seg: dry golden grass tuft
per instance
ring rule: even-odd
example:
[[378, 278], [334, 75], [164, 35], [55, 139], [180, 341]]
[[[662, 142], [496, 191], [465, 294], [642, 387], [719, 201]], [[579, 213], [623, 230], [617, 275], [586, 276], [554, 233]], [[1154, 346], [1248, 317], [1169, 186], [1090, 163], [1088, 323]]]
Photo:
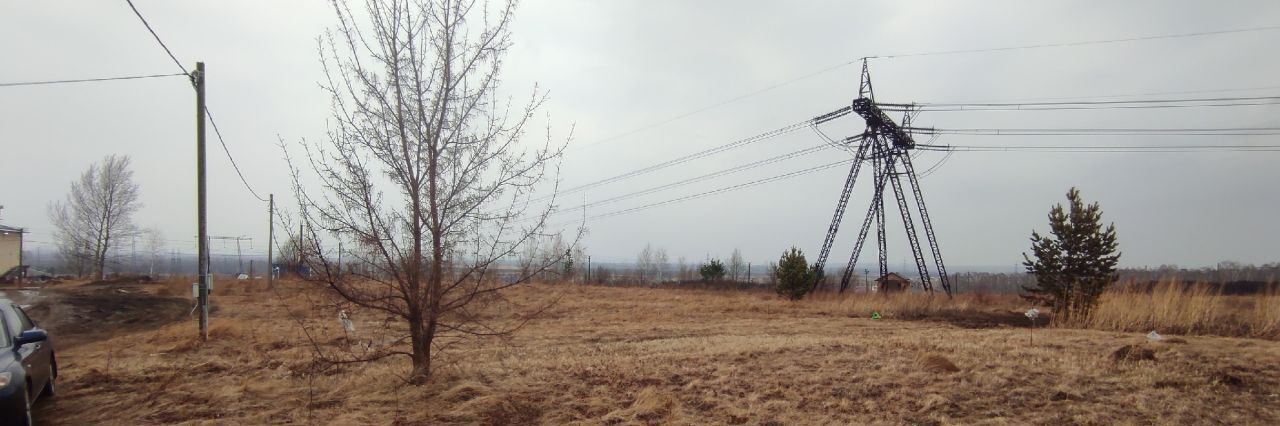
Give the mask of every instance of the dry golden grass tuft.
[[641, 424], [662, 424], [671, 422], [671, 416], [678, 401], [665, 391], [653, 386], [648, 386], [637, 392], [632, 401], [626, 408], [607, 413], [602, 419], [604, 423], [611, 424], [636, 423]]
[[939, 373], [951, 373], [961, 371], [956, 365], [944, 356], [936, 354], [923, 354], [916, 359], [918, 364], [923, 370]]
[[1188, 285], [1172, 280], [1159, 283], [1149, 292], [1126, 290], [1112, 290], [1103, 294], [1096, 309], [1088, 319], [1075, 324], [1064, 324], [1065, 326], [1120, 331], [1144, 331], [1157, 330], [1162, 333], [1179, 334], [1208, 334], [1280, 339], [1280, 294], [1273, 289], [1263, 294], [1244, 296], [1223, 296], [1206, 284]]
[[1121, 347], [1114, 351], [1111, 356], [1114, 361], [1123, 363], [1128, 362], [1151, 361], [1155, 361], [1155, 351], [1140, 345], [1132, 344], [1121, 346]]
[[[340, 366], [318, 365], [312, 339], [328, 351], [350, 351], [332, 308], [313, 307], [314, 291], [286, 282], [275, 293], [242, 288], [216, 297], [211, 340], [194, 345], [195, 320], [123, 333], [60, 349], [61, 395], [39, 406], [37, 416], [53, 424], [911, 424], [1070, 424], [1176, 423], [1279, 424], [1280, 412], [1280, 341], [1200, 336], [1179, 344], [1146, 344], [1142, 333], [1051, 328], [1035, 331], [1035, 345], [1029, 344], [1027, 324], [1001, 320], [1026, 308], [1018, 300], [903, 296], [825, 295], [795, 303], [764, 293], [536, 285], [514, 289], [510, 297], [532, 307], [559, 297], [559, 303], [508, 340], [463, 340], [437, 359], [438, 369], [426, 386], [406, 386], [402, 379], [410, 366], [403, 358]], [[1152, 351], [1158, 362], [1115, 363], [1110, 354], [1126, 344]], [[380, 331], [383, 317], [359, 310], [352, 315], [360, 334]], [[870, 310], [880, 311], [885, 319], [869, 320]], [[311, 335], [303, 333], [294, 318], [308, 325]], [[984, 317], [980, 324], [959, 317]]]

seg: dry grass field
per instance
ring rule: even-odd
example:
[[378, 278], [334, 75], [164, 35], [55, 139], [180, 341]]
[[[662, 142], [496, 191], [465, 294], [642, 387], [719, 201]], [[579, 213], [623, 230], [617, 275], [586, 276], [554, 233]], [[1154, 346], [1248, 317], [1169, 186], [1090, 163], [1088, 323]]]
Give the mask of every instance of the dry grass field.
[[[972, 295], [957, 298], [824, 296], [793, 303], [767, 293], [539, 285], [514, 289], [508, 296], [530, 308], [555, 299], [555, 306], [509, 338], [464, 341], [448, 349], [429, 385], [408, 386], [400, 378], [410, 368], [406, 359], [388, 359], [366, 364], [317, 365], [312, 339], [328, 352], [359, 351], [345, 336], [333, 308], [313, 308], [299, 284], [284, 284], [275, 293], [233, 284], [219, 289], [209, 343], [195, 342], [196, 324], [181, 307], [177, 322], [138, 323], [123, 317], [95, 328], [48, 321], [59, 343], [60, 396], [38, 406], [37, 417], [49, 424], [927, 424], [1280, 424], [1280, 341], [1192, 335], [1157, 343], [1147, 342], [1142, 332], [1031, 328], [1020, 312], [1028, 307], [1016, 298]], [[170, 304], [186, 290], [178, 285], [151, 284], [127, 288]], [[381, 328], [382, 318], [355, 311], [357, 340]], [[46, 303], [59, 303], [56, 294], [89, 290], [68, 288], [51, 291]], [[883, 320], [869, 319], [871, 309], [884, 313]], [[309, 325], [310, 339], [299, 324]]]
[[1118, 290], [1109, 291], [1104, 294], [1094, 315], [1082, 324], [1072, 324], [1079, 327], [1106, 330], [1136, 331], [1156, 329], [1175, 333], [1241, 336], [1275, 339], [1280, 338], [1280, 294], [1273, 288], [1261, 294], [1248, 296], [1226, 296], [1219, 294], [1203, 284], [1186, 286], [1172, 281], [1165, 281], [1157, 285], [1149, 292]]

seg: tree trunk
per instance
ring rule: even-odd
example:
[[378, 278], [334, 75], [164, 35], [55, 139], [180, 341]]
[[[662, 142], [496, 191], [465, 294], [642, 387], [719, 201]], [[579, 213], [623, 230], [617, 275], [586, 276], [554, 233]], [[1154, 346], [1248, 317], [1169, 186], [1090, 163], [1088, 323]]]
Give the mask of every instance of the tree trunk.
[[419, 317], [419, 321], [411, 322], [411, 353], [412, 369], [408, 379], [409, 383], [417, 385], [426, 383], [430, 375], [431, 369], [431, 341], [434, 334], [435, 320], [429, 322], [428, 330], [424, 330], [416, 324], [421, 324], [421, 320]]
[[95, 278], [97, 281], [101, 281], [105, 280], [105, 259], [108, 248], [109, 239], [104, 238], [95, 254]]

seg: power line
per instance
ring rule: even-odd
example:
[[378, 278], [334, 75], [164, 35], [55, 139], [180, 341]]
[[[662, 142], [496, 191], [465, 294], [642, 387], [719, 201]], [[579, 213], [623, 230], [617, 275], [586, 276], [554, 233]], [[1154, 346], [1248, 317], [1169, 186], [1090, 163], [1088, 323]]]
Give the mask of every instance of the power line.
[[1248, 127], [1226, 128], [982, 128], [960, 129], [946, 129], [915, 127], [904, 128], [913, 133], [932, 134], [975, 135], [998, 136], [1062, 136], [1085, 135], [1091, 136], [1108, 135], [1141, 135], [1162, 136], [1244, 136], [1275, 135], [1280, 134], [1280, 127]]
[[[223, 149], [237, 174], [247, 190], [257, 199], [263, 202], [267, 202], [267, 200], [259, 195], [251, 186], [247, 181], [229, 150], [211, 111], [206, 105], [204, 110], [208, 118]], [[131, 0], [126, 0], [130, 7], [157, 42], [165, 51], [178, 67], [187, 75], [191, 74], [182, 64], [154, 30], [138, 10]]]
[[809, 125], [814, 120], [810, 119], [795, 123], [749, 137], [666, 161], [661, 162], [628, 172], [580, 185], [555, 194], [537, 198], [530, 201], [542, 201], [556, 196], [580, 192], [592, 188], [652, 172], [726, 151], [773, 138], [799, 129]]
[[714, 104], [684, 113], [628, 131], [587, 144], [582, 145], [577, 149], [584, 149], [596, 146], [657, 127], [738, 101], [748, 98], [819, 75], [850, 65], [857, 61], [848, 61], [796, 77], [759, 89], [721, 101]]
[[900, 103], [877, 103], [877, 105], [883, 107], [925, 109], [932, 107], [1023, 107], [1046, 106], [1104, 105], [1192, 103], [1219, 102], [1280, 101], [1280, 96], [1255, 96], [1253, 97], [1223, 97], [1201, 98], [1165, 98], [1098, 101], [1067, 101], [1045, 102], [1027, 102], [1011, 103], [987, 102], [983, 103], [971, 102], [934, 103], [924, 102], [906, 104]]
[[989, 129], [985, 132], [981, 131], [970, 132], [962, 131], [952, 131], [931, 134], [939, 134], [973, 136], [1267, 136], [1280, 135], [1280, 132], [1225, 132], [1221, 133], [1195, 132], [1176, 133], [1172, 132], [1125, 132], [1121, 131], [1113, 132], [1100, 130], [1092, 132], [1060, 132], [1046, 131], [1042, 132], [1030, 131], [1020, 131], [1016, 129]]
[[[949, 151], [947, 156], [925, 171], [925, 176], [937, 170], [956, 151], [984, 152], [997, 151], [1084, 152], [1194, 152], [1217, 151], [1257, 151], [1261, 152], [1280, 151], [1280, 145], [1160, 145], [1138, 146], [952, 146], [916, 144], [923, 151]], [[1170, 128], [1160, 129], [1138, 128], [1104, 129], [953, 129], [909, 128], [914, 132], [930, 134], [1035, 135], [1105, 135], [1109, 134], [1128, 135], [1196, 135], [1200, 136], [1280, 134], [1280, 128], [1266, 127], [1250, 128]], [[600, 218], [629, 213], [663, 205], [702, 197], [744, 188], [813, 172], [839, 164], [847, 164], [851, 159], [825, 165], [687, 196], [589, 217], [587, 219]], [[755, 164], [775, 161], [779, 158], [793, 156], [799, 153], [828, 146], [824, 144], [765, 160], [696, 177], [687, 182], [680, 182], [659, 186], [581, 206], [585, 207], [646, 194], [729, 173]]]
[[864, 57], [866, 59], [878, 58], [883, 59], [957, 54], [978, 53], [1046, 48], [1068, 47], [1142, 41], [1193, 37], [1217, 35], [1274, 30], [1280, 29], [1280, 26], [1265, 26], [1259, 27], [1185, 33], [1157, 35], [1112, 39], [1026, 45], [988, 48], [965, 49], [907, 53], [888, 55], [875, 55]]
[[800, 170], [743, 183], [715, 189], [695, 194], [666, 200], [634, 207], [587, 217], [588, 220], [608, 217], [631, 213], [664, 205], [686, 201], [738, 190], [816, 172], [838, 166], [849, 164], [853, 159], [842, 160]]
[[932, 166], [928, 168], [917, 176], [918, 179], [922, 179], [932, 174], [942, 167], [947, 161], [951, 159], [955, 151], [948, 151], [946, 155]]
[[132, 2], [132, 0], [126, 0], [129, 6], [158, 43], [165, 51], [178, 67], [186, 76], [191, 74], [176, 57], [154, 30]]
[[[577, 211], [578, 209], [607, 204], [695, 183], [710, 179], [760, 167], [793, 158], [825, 150], [833, 146], [824, 143], [784, 154], [728, 168], [667, 184], [661, 185], [576, 206], [569, 208], [554, 210], [548, 214], [554, 214]], [[536, 218], [527, 218], [531, 220]]]
[[814, 146], [765, 159], [709, 173], [672, 183], [602, 200], [587, 204], [588, 207], [596, 205], [605, 204], [676, 187], [682, 186], [717, 177], [752, 169], [831, 148], [826, 144], [820, 144]]
[[112, 81], [142, 79], [178, 76], [183, 76], [187, 74], [175, 73], [170, 74], [159, 74], [143, 75], [127, 76], [92, 78], [38, 81], [18, 82], [0, 83], [0, 87], [6, 87], [29, 86], [75, 83], [101, 82]]
[[[1190, 134], [1197, 135], [1230, 135], [1238, 131], [1248, 135], [1263, 135], [1277, 128], [1193, 129], [956, 129], [952, 130], [917, 128], [911, 130], [931, 134], [969, 132], [987, 132], [993, 134], [1039, 134], [1033, 132], [1068, 135], [1076, 134], [1097, 135], [1112, 133], [1131, 135], [1147, 133], [1162, 135]], [[863, 58], [883, 58], [971, 53], [1088, 45], [1226, 34], [1280, 29], [1280, 25], [1239, 29], [1136, 37], [1113, 39], [976, 49], [925, 52], [904, 54], [867, 56]], [[846, 160], [813, 168], [687, 196], [589, 217], [588, 219], [600, 218], [623, 214], [757, 185], [792, 176], [815, 171], [850, 161]], [[1135, 104], [1131, 101], [1124, 103], [1086, 103], [1076, 102], [1069, 105], [1053, 105], [1063, 109], [1088, 105], [1111, 105], [1121, 106]], [[943, 148], [939, 146], [917, 145], [931, 150], [978, 150], [984, 147], [969, 147]], [[1072, 149], [1077, 151], [1090, 149], [1115, 151], [1119, 147], [1055, 147], [1059, 149]], [[1194, 149], [1183, 147], [1128, 147], [1133, 149], [1156, 150]], [[815, 73], [791, 80], [795, 81], [850, 64], [850, 62]], [[1054, 147], [1006, 147], [1005, 149], [1055, 149]], [[950, 153], [926, 172], [934, 171], [949, 158]], [[625, 175], [593, 183], [588, 186], [607, 183], [620, 177], [625, 179]], [[716, 106], [751, 96], [747, 94], [721, 103]], [[1218, 145], [1216, 149], [1261, 149], [1256, 147], [1248, 148], [1230, 148]], [[701, 109], [676, 117], [681, 118], [706, 110]], [[667, 123], [673, 119], [645, 127], [640, 130]], [[1016, 107], [1021, 105], [1003, 105], [990, 107]], [[570, 191], [585, 189], [580, 186]], [[1244, 104], [1238, 100], [1233, 104]]]
[[[1137, 152], [1175, 153], [1186, 152], [1280, 152], [1280, 145], [1140, 145], [1118, 146], [976, 146], [932, 145], [916, 144], [917, 149], [928, 151], [948, 151], [948, 156], [926, 172], [934, 171], [949, 158], [950, 154], [957, 151], [980, 152], [1011, 151], [1077, 153], [1114, 153]], [[606, 213], [590, 216], [585, 220], [604, 218], [632, 213], [670, 204], [692, 200], [760, 185], [780, 180], [812, 173], [849, 163], [854, 159], [846, 159], [809, 168], [693, 194]], [[577, 220], [559, 224], [573, 223]]]
[[1112, 152], [1280, 152], [1280, 145], [1093, 145], [1089, 146], [1081, 145], [1035, 146], [1024, 145], [1008, 146], [982, 145], [926, 145], [916, 144], [917, 149], [932, 151], [944, 151], [953, 152], [957, 151], [974, 152], [1022, 151], [1035, 152], [1095, 152], [1099, 153]]
[[940, 112], [969, 111], [1034, 111], [1067, 110], [1120, 109], [1152, 109], [1171, 108], [1252, 106], [1280, 104], [1280, 96], [1261, 96], [1259, 97], [1210, 98], [1160, 99], [1109, 101], [1040, 102], [1010, 103], [878, 103], [884, 111], [908, 111], [917, 112], [921, 111]]
[[247, 181], [241, 172], [234, 158], [230, 153], [211, 111], [206, 106], [205, 111], [218, 139], [226, 154], [237, 174], [247, 190], [256, 198], [260, 201], [266, 202], [268, 201], [257, 194]]
[[[915, 111], [942, 112], [1013, 111], [1044, 111], [1077, 110], [1144, 109], [1192, 108], [1201, 107], [1226, 107], [1280, 105], [1280, 102], [1239, 102], [1204, 104], [1164, 104], [1142, 105], [1086, 105], [1076, 106], [1024, 107], [1020, 106], [1000, 107], [968, 107], [964, 106], [952, 107], [926, 107]], [[891, 107], [882, 109], [888, 111], [905, 111], [905, 109]]]
[[1135, 37], [1116, 39], [1040, 44], [1008, 47], [986, 48], [910, 53], [889, 55], [872, 55], [841, 63], [795, 77], [782, 82], [724, 100], [711, 105], [680, 114], [673, 117], [649, 124], [575, 148], [582, 149], [596, 146], [685, 118], [766, 92], [829, 72], [855, 63], [862, 59], [879, 58], [892, 58], [1001, 51], [1056, 47], [1077, 46], [1161, 39], [1180, 38], [1260, 31], [1280, 29], [1279, 25], [1247, 28]]
[[1092, 99], [1121, 98], [1127, 97], [1195, 94], [1235, 92], [1256, 92], [1280, 89], [1280, 86], [1255, 86], [1249, 87], [1214, 89], [1185, 90], [1173, 91], [1163, 91], [1120, 94], [1098, 95], [1074, 96], [1045, 97], [1031, 98], [1005, 99], [992, 99], [962, 102], [956, 101], [950, 101], [945, 103], [961, 103], [965, 104], [995, 102], [1029, 102], [1075, 100]]

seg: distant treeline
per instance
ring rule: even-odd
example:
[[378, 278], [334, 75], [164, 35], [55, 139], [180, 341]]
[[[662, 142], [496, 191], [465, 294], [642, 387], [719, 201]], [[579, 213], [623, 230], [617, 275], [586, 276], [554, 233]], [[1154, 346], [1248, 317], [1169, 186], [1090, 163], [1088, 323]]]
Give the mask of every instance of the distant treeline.
[[1258, 266], [1231, 261], [1223, 261], [1212, 267], [1205, 267], [1193, 269], [1187, 268], [1181, 268], [1176, 265], [1164, 265], [1154, 268], [1130, 269], [1123, 269], [1119, 271], [1122, 281], [1130, 281], [1145, 282], [1163, 280], [1178, 280], [1194, 282], [1213, 283], [1249, 282], [1273, 283], [1280, 282], [1280, 262], [1273, 262]]
[[[1260, 266], [1231, 262], [1221, 262], [1217, 266], [1191, 269], [1167, 265], [1156, 268], [1132, 268], [1119, 270], [1120, 286], [1139, 291], [1148, 291], [1158, 282], [1181, 282], [1187, 285], [1205, 284], [1225, 294], [1252, 294], [1264, 292], [1273, 288], [1280, 291], [1280, 263], [1270, 263]], [[726, 280], [722, 282], [708, 283], [675, 277], [650, 283], [640, 282], [626, 268], [597, 268], [597, 273], [592, 282], [600, 284], [719, 289], [742, 289], [769, 288], [773, 283], [767, 272], [756, 271], [751, 282]], [[989, 293], [1020, 293], [1023, 287], [1034, 284], [1034, 276], [1025, 273], [1001, 272], [968, 272], [949, 274], [953, 290], [958, 293], [984, 292]], [[874, 285], [874, 277], [858, 273], [853, 276], [850, 288], [857, 292]], [[827, 275], [825, 286], [830, 288], [839, 286], [839, 274]]]
[[[1155, 268], [1137, 268], [1119, 269], [1120, 286], [1139, 291], [1149, 291], [1158, 282], [1181, 282], [1189, 286], [1195, 284], [1204, 284], [1224, 294], [1254, 294], [1280, 288], [1280, 262], [1264, 264], [1260, 266], [1225, 260], [1214, 267], [1204, 267], [1195, 269], [1181, 268], [1175, 265], [1165, 265]], [[972, 292], [1015, 293], [1021, 291], [1021, 286], [1034, 284], [1034, 277], [1024, 273], [974, 273], [952, 274], [953, 287], [959, 292]]]
[[[1202, 281], [1182, 280], [1172, 282], [1180, 283], [1185, 290], [1197, 286], [1207, 286], [1210, 291], [1225, 295], [1243, 295], [1268, 293], [1280, 290], [1280, 284], [1274, 282], [1250, 281], [1208, 282]], [[1171, 282], [1167, 280], [1151, 280], [1149, 281], [1135, 281], [1122, 283], [1120, 288], [1133, 291], [1150, 292], [1157, 287]]]

